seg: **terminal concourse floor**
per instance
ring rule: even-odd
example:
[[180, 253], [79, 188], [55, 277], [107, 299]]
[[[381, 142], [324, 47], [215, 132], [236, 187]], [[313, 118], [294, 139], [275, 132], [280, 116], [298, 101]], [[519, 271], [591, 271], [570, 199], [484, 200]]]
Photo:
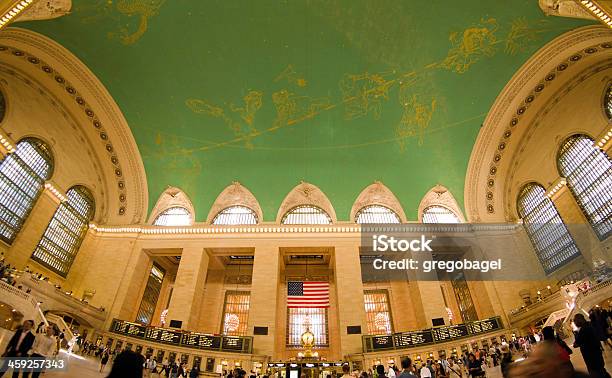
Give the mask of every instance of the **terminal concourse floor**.
[[[42, 377], [49, 378], [61, 377], [64, 378], [96, 378], [105, 377], [110, 371], [110, 364], [106, 366], [104, 373], [99, 373], [99, 364], [98, 360], [90, 357], [73, 356], [68, 356], [64, 351], [60, 355], [68, 361], [68, 371], [47, 372]], [[577, 370], [586, 370], [581, 356], [579, 350], [576, 350], [572, 356], [572, 361]], [[606, 367], [608, 372], [612, 372], [612, 350], [607, 349], [605, 353]], [[487, 371], [487, 378], [501, 378], [502, 376], [499, 367]], [[158, 378], [157, 374], [153, 374], [151, 378]], [[11, 376], [7, 374], [6, 377]]]

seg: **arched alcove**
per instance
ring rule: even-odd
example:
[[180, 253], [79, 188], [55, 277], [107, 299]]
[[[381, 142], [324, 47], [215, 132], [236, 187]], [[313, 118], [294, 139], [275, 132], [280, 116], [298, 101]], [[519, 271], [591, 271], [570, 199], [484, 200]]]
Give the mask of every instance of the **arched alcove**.
[[407, 221], [404, 210], [396, 196], [392, 193], [390, 189], [381, 182], [377, 181], [364, 188], [355, 201], [352, 207], [350, 215], [350, 220], [355, 221], [358, 212], [367, 206], [374, 205], [381, 205], [393, 211], [399, 218], [403, 224]]
[[263, 218], [263, 212], [256, 198], [248, 189], [238, 182], [234, 182], [227, 186], [218, 196], [212, 206], [207, 217], [207, 223], [212, 223], [215, 217], [223, 210], [233, 206], [242, 206], [252, 210], [260, 223]]
[[177, 187], [168, 187], [159, 197], [149, 217], [148, 223], [153, 224], [158, 217], [165, 211], [172, 208], [182, 208], [186, 209], [190, 217], [190, 224], [195, 223], [195, 211], [192, 203], [187, 194]]
[[276, 222], [280, 223], [286, 213], [297, 206], [304, 205], [312, 205], [321, 209], [327, 213], [331, 219], [332, 224], [337, 222], [336, 213], [331, 203], [326, 195], [316, 186], [305, 182], [301, 182], [289, 192], [282, 202], [276, 217]]
[[423, 215], [425, 210], [436, 206], [447, 209], [458, 218], [460, 222], [465, 222], [465, 218], [459, 206], [451, 192], [447, 188], [442, 185], [438, 184], [428, 191], [422, 199], [419, 205], [418, 212], [418, 220], [423, 222]]

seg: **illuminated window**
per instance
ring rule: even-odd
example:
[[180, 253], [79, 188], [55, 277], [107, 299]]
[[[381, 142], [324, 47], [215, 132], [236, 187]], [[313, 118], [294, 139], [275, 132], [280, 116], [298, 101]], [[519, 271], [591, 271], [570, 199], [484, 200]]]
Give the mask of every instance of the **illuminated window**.
[[314, 346], [328, 346], [327, 308], [288, 308], [287, 317], [287, 346], [301, 346], [301, 336], [308, 328], [314, 335]]
[[248, 318], [250, 303], [250, 292], [246, 291], [226, 291], [223, 315], [222, 334], [234, 336], [243, 336], [247, 334], [248, 326]]
[[612, 232], [612, 202], [610, 198], [612, 191], [612, 162], [605, 152], [597, 147], [592, 139], [584, 135], [574, 135], [567, 139], [560, 148], [558, 163], [560, 174], [566, 178], [567, 185], [600, 240], [606, 239]]
[[0, 239], [10, 244], [12, 243], [23, 225], [43, 188], [44, 181], [50, 178], [53, 167], [53, 158], [49, 149], [42, 141], [34, 138], [26, 138], [17, 143], [16, 151], [5, 157], [0, 164]]
[[325, 211], [318, 207], [310, 205], [303, 205], [295, 207], [287, 212], [284, 216], [281, 222], [283, 224], [295, 225], [308, 224], [331, 224], [332, 222], [330, 217]]
[[160, 214], [158, 215], [153, 224], [159, 226], [186, 226], [191, 224], [191, 216], [189, 212], [186, 208], [180, 207], [172, 207], [165, 210]]
[[161, 267], [154, 263], [150, 272], [141, 303], [137, 314], [136, 321], [147, 324], [151, 323], [159, 297], [161, 290], [163, 279], [165, 275], [165, 270]]
[[257, 224], [257, 217], [254, 211], [247, 207], [243, 206], [233, 206], [225, 209], [218, 213], [213, 220], [212, 224], [217, 225], [244, 225]]
[[567, 228], [563, 222], [554, 204], [550, 198], [546, 196], [544, 188], [540, 184], [531, 183], [524, 186], [521, 190], [518, 197], [518, 212], [522, 219], [524, 226], [539, 259], [546, 273], [551, 273], [581, 254]]
[[356, 223], [361, 224], [397, 224], [401, 223], [398, 215], [392, 210], [384, 206], [376, 205], [371, 205], [365, 207], [358, 211], [356, 218]]
[[604, 97], [604, 109], [609, 120], [612, 120], [612, 84], [609, 84], [606, 89], [606, 91]]
[[95, 208], [93, 197], [89, 190], [82, 186], [75, 186], [68, 190], [66, 194], [67, 200], [59, 205], [32, 255], [32, 259], [64, 277], [67, 275], [87, 231], [89, 223], [93, 217]]
[[393, 331], [387, 290], [372, 290], [370, 291], [365, 291], [364, 294], [365, 309], [367, 321], [368, 334], [374, 335], [383, 334], [391, 334]]
[[446, 207], [438, 206], [431, 206], [426, 208], [423, 212], [423, 223], [440, 223], [445, 224], [456, 223], [460, 223], [460, 220], [457, 215]]
[[464, 272], [460, 271], [455, 273], [451, 280], [453, 289], [457, 302], [462, 320], [464, 322], [474, 321], [478, 320], [477, 314], [475, 308], [467, 281], [466, 281]]

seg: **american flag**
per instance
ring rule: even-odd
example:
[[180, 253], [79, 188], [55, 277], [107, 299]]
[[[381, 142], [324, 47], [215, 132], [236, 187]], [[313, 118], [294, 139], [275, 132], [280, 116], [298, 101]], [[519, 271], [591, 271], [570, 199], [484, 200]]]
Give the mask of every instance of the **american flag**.
[[304, 282], [300, 281], [288, 281], [288, 289], [287, 304], [288, 308], [301, 308], [305, 307], [314, 308], [325, 308], [329, 307], [329, 283], [327, 282], [308, 281]]

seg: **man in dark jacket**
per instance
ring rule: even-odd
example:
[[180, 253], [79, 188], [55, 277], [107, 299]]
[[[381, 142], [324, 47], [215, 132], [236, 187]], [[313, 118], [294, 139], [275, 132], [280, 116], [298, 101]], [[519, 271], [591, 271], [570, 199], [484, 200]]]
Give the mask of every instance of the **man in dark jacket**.
[[575, 348], [579, 347], [589, 373], [591, 377], [598, 378], [610, 378], [610, 374], [606, 371], [602, 351], [602, 347], [599, 339], [590, 322], [588, 322], [582, 314], [579, 313], [574, 316], [574, 324], [580, 329], [575, 334], [575, 341], [574, 346]]
[[[30, 350], [35, 339], [35, 335], [31, 331], [34, 326], [34, 320], [27, 320], [23, 323], [22, 327], [16, 330], [9, 342], [3, 356], [6, 357], [27, 357], [27, 352]], [[4, 365], [0, 370], [0, 377], [2, 377], [8, 368]], [[19, 374], [20, 370], [13, 370], [13, 378], [17, 378]]]

